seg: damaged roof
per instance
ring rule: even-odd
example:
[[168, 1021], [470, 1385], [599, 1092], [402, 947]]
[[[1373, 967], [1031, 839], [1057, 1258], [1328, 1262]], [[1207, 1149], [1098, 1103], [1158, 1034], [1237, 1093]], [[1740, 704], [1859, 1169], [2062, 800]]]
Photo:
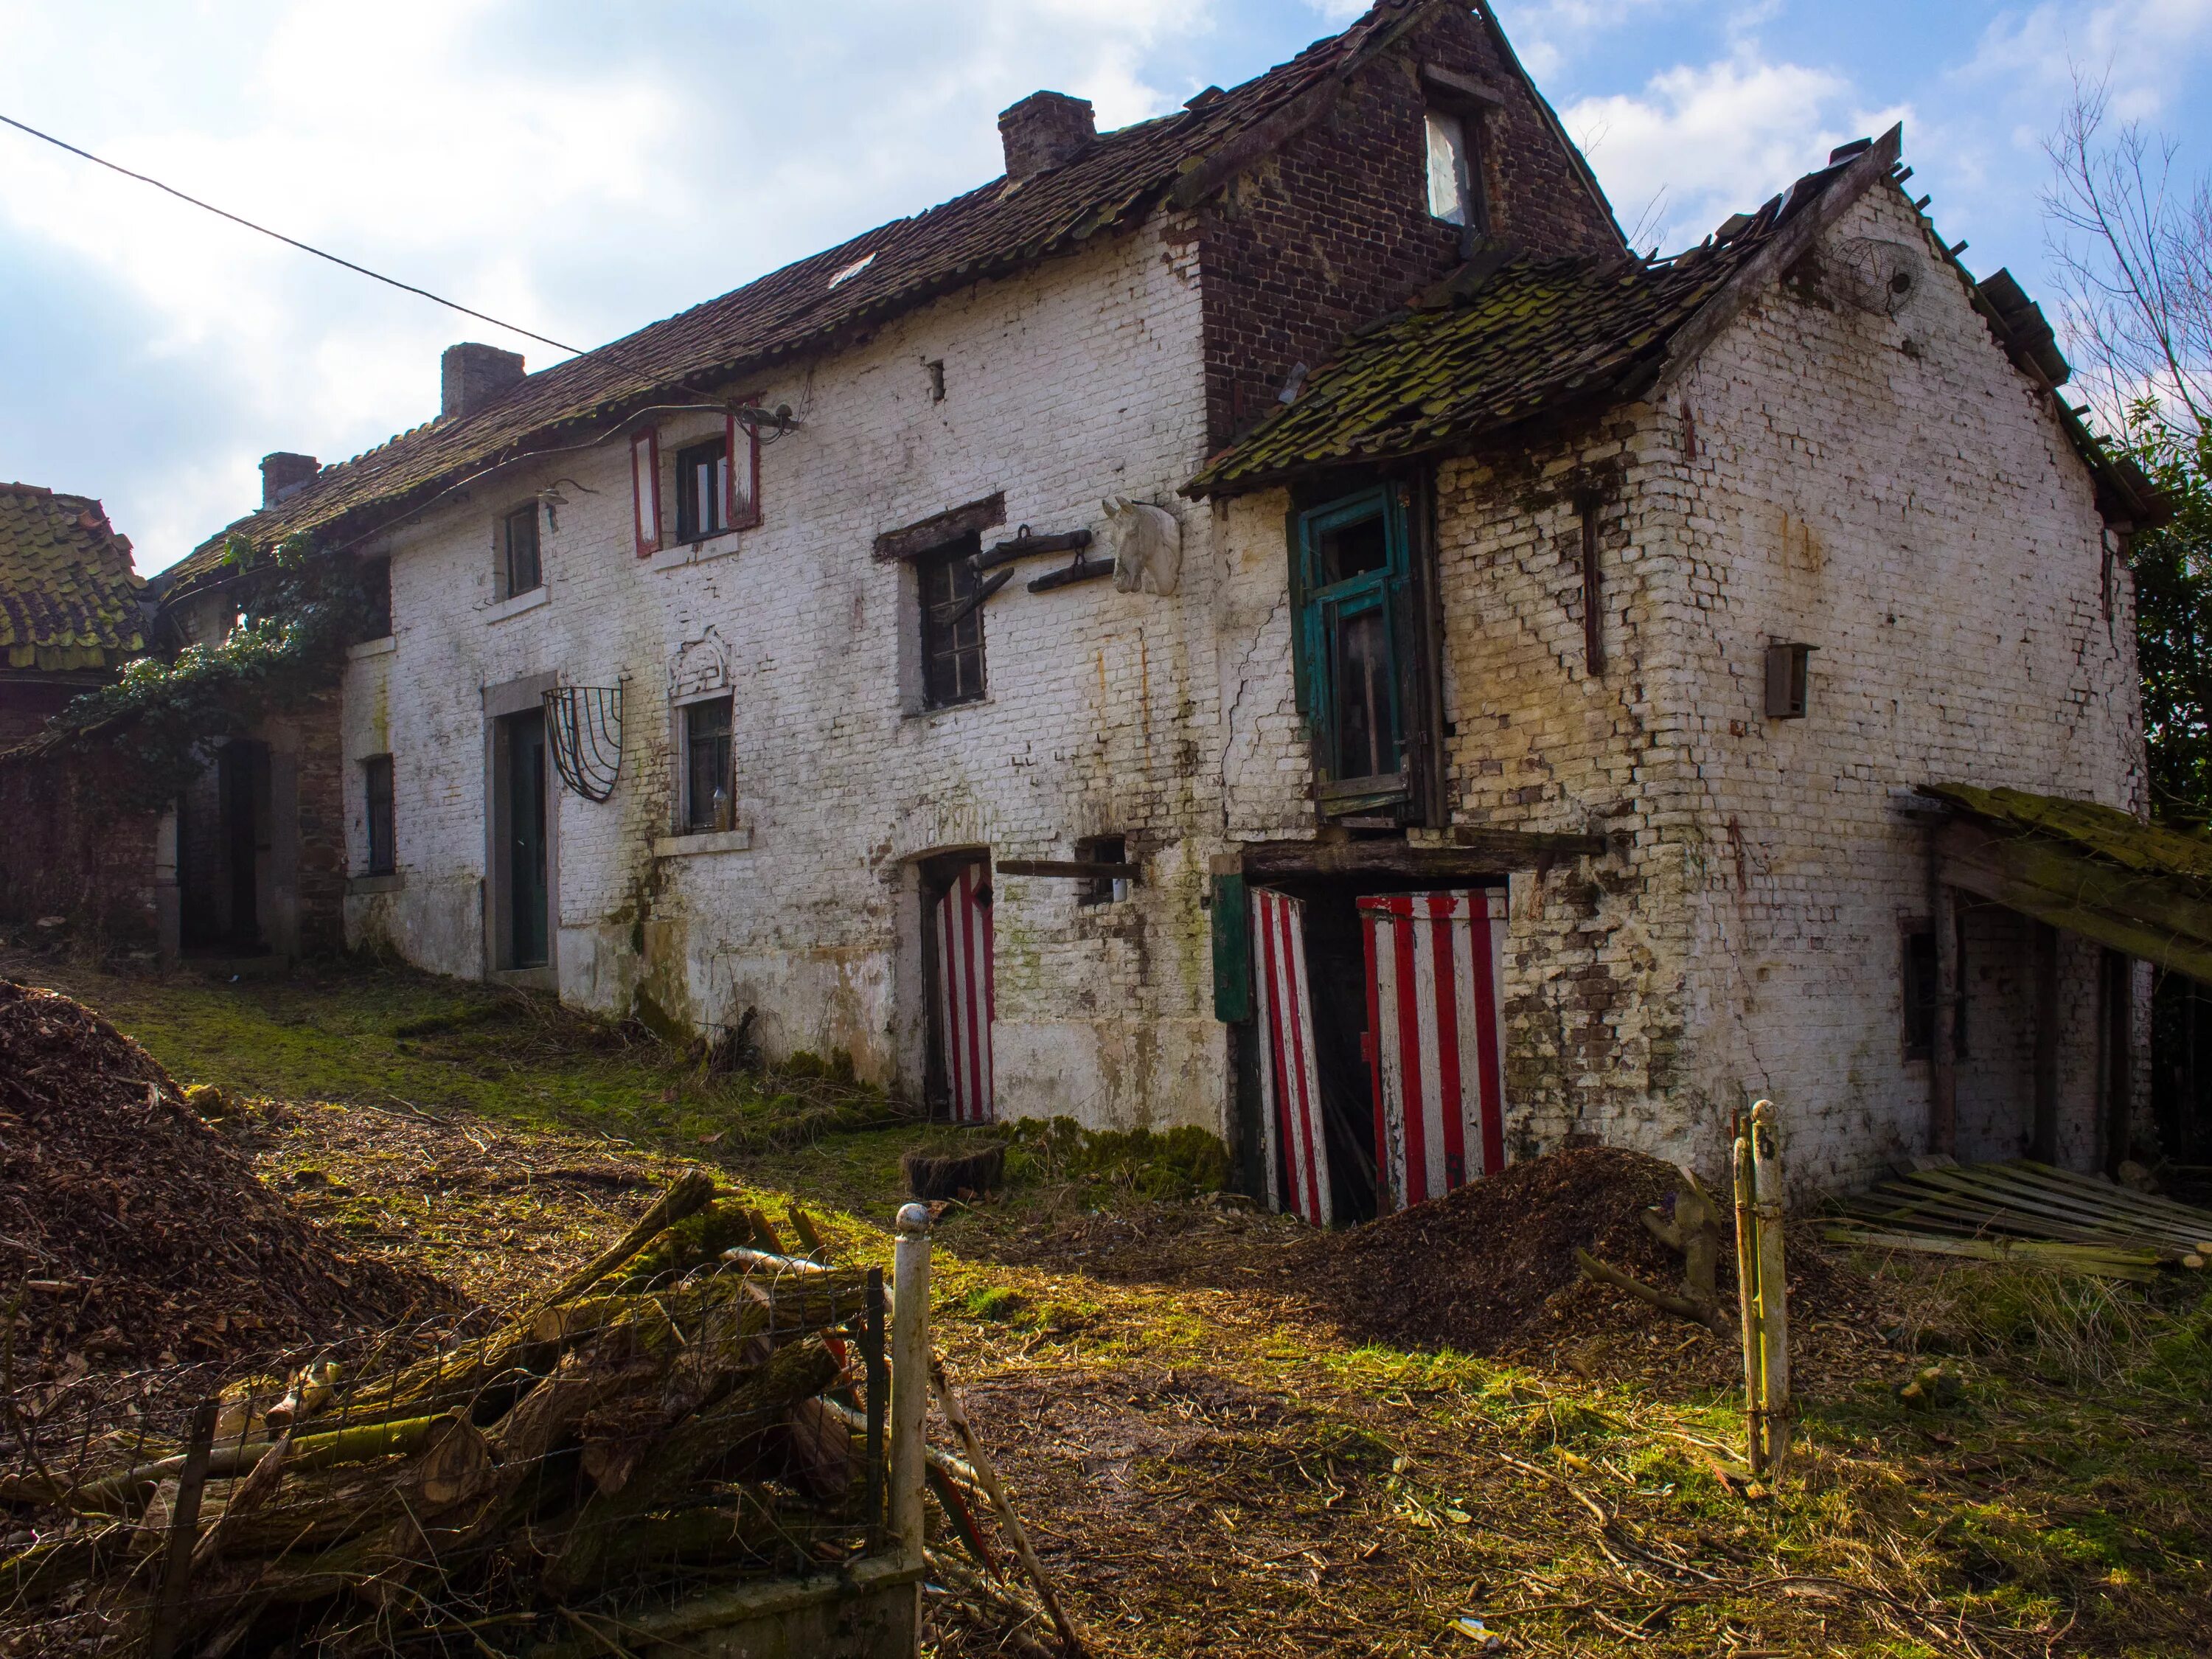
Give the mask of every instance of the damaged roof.
[[1072, 161], [1018, 181], [1002, 178], [919, 215], [889, 223], [605, 346], [527, 377], [512, 392], [470, 416], [430, 422], [320, 474], [293, 496], [241, 520], [204, 544], [159, 580], [166, 598], [223, 574], [232, 540], [261, 551], [298, 532], [362, 534], [389, 514], [534, 450], [583, 441], [578, 428], [606, 428], [675, 395], [703, 403], [705, 389], [887, 319], [950, 290], [1017, 270], [1106, 234], [1133, 229], [1172, 189], [1189, 200], [1255, 161], [1324, 112], [1352, 75], [1444, 3], [1445, 0], [1382, 0], [1342, 33], [1317, 42], [1293, 59], [1226, 92], [1208, 88], [1176, 113], [1102, 135]]
[[2146, 823], [2116, 807], [2009, 788], [1938, 783], [1919, 792], [1956, 810], [1958, 818], [1938, 835], [1943, 881], [2124, 953], [2212, 984], [2212, 839], [2160, 823]]
[[[1236, 495], [1334, 466], [1472, 451], [1531, 437], [1553, 422], [1589, 415], [1660, 391], [1759, 292], [1783, 276], [1823, 232], [1868, 190], [1896, 176], [1902, 131], [1894, 127], [1879, 140], [1849, 145], [1752, 216], [1736, 215], [1700, 246], [1664, 260], [1522, 258], [1510, 245], [1492, 241], [1451, 277], [1351, 337], [1339, 355], [1310, 376], [1296, 400], [1212, 459], [1184, 488], [1191, 496]], [[1977, 308], [2017, 367], [2049, 390], [2070, 374], [2042, 314], [2005, 270], [1979, 285], [1950, 257]], [[2096, 477], [2100, 509], [2141, 527], [2161, 521], [2168, 507], [2130, 459], [2107, 453], [2061, 398], [2053, 401], [2069, 437]]]
[[0, 667], [55, 673], [109, 669], [145, 649], [141, 597], [145, 584], [134, 573], [129, 539], [114, 532], [100, 501], [33, 485], [0, 483]]

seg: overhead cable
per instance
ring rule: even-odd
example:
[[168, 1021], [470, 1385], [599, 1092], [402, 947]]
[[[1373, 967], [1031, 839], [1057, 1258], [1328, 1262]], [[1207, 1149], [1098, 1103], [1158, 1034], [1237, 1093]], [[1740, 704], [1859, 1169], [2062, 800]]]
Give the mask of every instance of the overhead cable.
[[188, 194], [159, 180], [120, 166], [0, 112], [0, 122], [124, 176], [151, 186], [186, 203], [325, 260], [490, 325], [572, 355], [580, 355], [580, 349], [441, 296], [420, 287], [400, 281], [259, 224]]

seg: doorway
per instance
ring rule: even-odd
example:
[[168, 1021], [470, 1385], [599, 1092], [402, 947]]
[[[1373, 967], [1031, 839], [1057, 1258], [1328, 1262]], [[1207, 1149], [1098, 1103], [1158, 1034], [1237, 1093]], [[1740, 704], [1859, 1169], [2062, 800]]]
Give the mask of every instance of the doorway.
[[1251, 890], [1255, 1030], [1262, 1196], [1318, 1225], [1358, 1222], [1432, 1198], [1502, 1167], [1504, 1158], [1499, 956], [1506, 915], [1504, 889], [1437, 889], [1431, 882], [1282, 878]]
[[550, 963], [550, 821], [545, 723], [542, 708], [504, 716], [500, 722], [495, 786], [500, 819], [499, 864], [498, 967], [509, 970], [544, 968]]
[[928, 1016], [926, 1024], [925, 1097], [933, 1115], [964, 1124], [994, 1121], [992, 1024], [995, 1011], [992, 893], [988, 855], [966, 852], [933, 858], [921, 865], [923, 981]]
[[257, 740], [236, 738], [216, 751], [214, 766], [179, 799], [180, 946], [188, 951], [230, 956], [256, 955], [266, 951], [263, 898], [271, 846], [270, 771], [267, 745]]

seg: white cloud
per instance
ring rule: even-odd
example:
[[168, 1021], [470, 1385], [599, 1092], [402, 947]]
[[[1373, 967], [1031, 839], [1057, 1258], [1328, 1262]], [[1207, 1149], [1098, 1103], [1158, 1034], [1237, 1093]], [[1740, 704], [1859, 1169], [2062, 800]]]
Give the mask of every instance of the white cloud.
[[2212, 46], [2212, 0], [2110, 0], [2100, 5], [2044, 3], [2024, 14], [2002, 15], [1985, 30], [1974, 58], [1963, 73], [1970, 80], [2007, 82], [2045, 106], [2067, 91], [2075, 64], [2093, 77], [2109, 74], [2114, 112], [2123, 119], [2154, 119], [2169, 110]]
[[1884, 130], [1905, 114], [1899, 108], [1871, 112], [1859, 106], [1852, 83], [1835, 71], [1763, 59], [1741, 49], [1729, 58], [1705, 64], [1676, 66], [1652, 77], [1640, 93], [1585, 98], [1561, 111], [1563, 122], [1585, 150], [1625, 225], [1632, 228], [1654, 202], [1644, 246], [1656, 239], [1665, 252], [1697, 241], [1731, 212], [1752, 210], [1798, 176], [1824, 163], [1830, 148], [1848, 139]]
[[[1214, 0], [979, 0], [945, 11], [883, 0], [819, 0], [811, 8], [731, 8], [713, 0], [675, 0], [648, 10], [568, 0], [387, 0], [371, 14], [339, 0], [245, 0], [220, 7], [0, 0], [0, 111], [311, 243], [555, 337], [588, 347], [866, 228], [981, 183], [999, 170], [996, 111], [1043, 86], [1090, 97], [1109, 128], [1179, 102], [1145, 72], [1162, 46], [1209, 29]], [[19, 251], [0, 283], [32, 284], [42, 313], [0, 332], [2, 471], [103, 496], [149, 571], [169, 562], [258, 499], [257, 458], [276, 447], [349, 455], [435, 413], [436, 353], [463, 337], [517, 346], [538, 367], [556, 354], [317, 261], [8, 131], [0, 129], [0, 235]], [[24, 374], [56, 377], [18, 395]]]

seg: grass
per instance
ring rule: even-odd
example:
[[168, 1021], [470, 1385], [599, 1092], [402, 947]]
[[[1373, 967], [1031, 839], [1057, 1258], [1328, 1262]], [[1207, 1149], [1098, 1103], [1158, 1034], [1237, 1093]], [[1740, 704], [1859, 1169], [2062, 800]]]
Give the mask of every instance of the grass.
[[[1712, 1384], [1715, 1339], [1593, 1286], [1573, 1287], [1611, 1322], [1568, 1370], [1369, 1344], [1347, 1337], [1270, 1266], [1296, 1228], [1212, 1206], [1197, 1146], [1142, 1147], [1024, 1128], [1024, 1183], [1001, 1202], [948, 1207], [937, 1224], [935, 1337], [1100, 1655], [1460, 1654], [1483, 1650], [1469, 1620], [1520, 1654], [2147, 1656], [2203, 1652], [2202, 1611], [2212, 1597], [2212, 1308], [2200, 1278], [2174, 1275], [2146, 1290], [1972, 1262], [1863, 1261], [1881, 1309], [1840, 1364], [1807, 1377], [1794, 1473], [1776, 1492], [1752, 1492], [1729, 1464], [1743, 1426], [1734, 1393]], [[40, 963], [37, 976], [100, 1006], [185, 1080], [280, 1100], [241, 1122], [267, 1179], [366, 1248], [423, 1261], [493, 1299], [520, 1299], [605, 1242], [683, 1162], [713, 1164], [739, 1201], [777, 1218], [805, 1202], [844, 1258], [887, 1264], [900, 1150], [945, 1132], [895, 1127], [785, 1138], [743, 1125], [791, 1119], [776, 1097], [836, 1103], [835, 1078], [714, 1079], [677, 1048], [529, 1002], [386, 969], [349, 968], [264, 983], [112, 975]], [[935, 1637], [944, 1659], [993, 1648], [951, 1628]], [[1899, 1386], [1935, 1365], [1956, 1384], [1900, 1398]], [[633, 1188], [592, 1188], [577, 1171], [631, 1171]]]

